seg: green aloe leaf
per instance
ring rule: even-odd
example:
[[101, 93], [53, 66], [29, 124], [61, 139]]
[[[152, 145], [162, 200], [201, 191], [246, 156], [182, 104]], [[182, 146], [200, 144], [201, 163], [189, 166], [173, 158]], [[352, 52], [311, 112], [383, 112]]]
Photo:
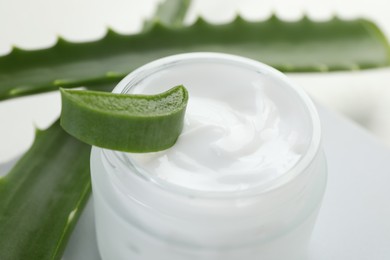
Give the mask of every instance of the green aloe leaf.
[[23, 156], [6, 176], [0, 178], [0, 259], [4, 260], [37, 259], [41, 260], [52, 259], [60, 259], [70, 234], [89, 196], [91, 189], [89, 167], [90, 146], [75, 139], [64, 132], [57, 121], [53, 126], [44, 131], [37, 131], [36, 138], [32, 146], [27, 153]]
[[71, 43], [59, 38], [56, 45], [50, 49], [31, 51], [13, 49], [11, 53], [0, 58], [0, 100], [44, 91], [55, 90], [59, 87], [76, 87], [83, 85], [90, 87], [115, 82], [136, 68], [148, 62], [161, 57], [182, 52], [205, 51], [225, 52], [245, 56], [262, 61], [283, 71], [319, 71], [352, 70], [389, 66], [390, 60], [389, 44], [378, 27], [368, 20], [360, 19], [348, 21], [343, 21], [336, 18], [326, 22], [313, 22], [306, 18], [296, 22], [284, 22], [273, 16], [265, 22], [248, 22], [239, 17], [229, 24], [219, 25], [212, 25], [200, 19], [190, 27], [169, 28], [157, 21], [149, 30], [136, 35], [124, 36], [109, 30], [104, 38], [96, 42], [82, 43]]

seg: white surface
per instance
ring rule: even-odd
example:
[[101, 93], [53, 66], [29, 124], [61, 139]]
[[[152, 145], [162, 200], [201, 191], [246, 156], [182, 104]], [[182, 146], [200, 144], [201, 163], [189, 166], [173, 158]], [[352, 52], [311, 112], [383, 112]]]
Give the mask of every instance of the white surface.
[[328, 186], [325, 194], [324, 201], [314, 233], [310, 254], [310, 259], [317, 260], [383, 260], [390, 259], [390, 190], [388, 184], [390, 180], [390, 150], [375, 139], [366, 131], [340, 116], [334, 113], [322, 108], [320, 114], [323, 123], [324, 147], [328, 162]]
[[[336, 114], [321, 107], [320, 114], [323, 123], [324, 139], [324, 147], [327, 155], [329, 168], [327, 189], [309, 250], [309, 260], [390, 260], [390, 191], [388, 187], [390, 182], [390, 151], [364, 130]], [[64, 260], [98, 260], [98, 256], [94, 233], [92, 203], [89, 203], [80, 220], [66, 250]]]

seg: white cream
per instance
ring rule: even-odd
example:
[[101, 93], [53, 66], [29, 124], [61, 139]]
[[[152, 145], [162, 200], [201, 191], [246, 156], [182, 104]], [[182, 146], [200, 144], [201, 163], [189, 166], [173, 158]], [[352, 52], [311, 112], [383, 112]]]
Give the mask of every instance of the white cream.
[[128, 154], [132, 161], [155, 179], [184, 188], [202, 191], [233, 191], [244, 190], [261, 185], [276, 179], [293, 167], [307, 151], [311, 138], [310, 120], [297, 95], [286, 83], [265, 73], [234, 64], [213, 61], [195, 64], [185, 64], [155, 72], [130, 90], [133, 93], [158, 93], [180, 84], [186, 85], [190, 96], [185, 119], [185, 125], [182, 133], [176, 144], [170, 149], [156, 153], [138, 154]]

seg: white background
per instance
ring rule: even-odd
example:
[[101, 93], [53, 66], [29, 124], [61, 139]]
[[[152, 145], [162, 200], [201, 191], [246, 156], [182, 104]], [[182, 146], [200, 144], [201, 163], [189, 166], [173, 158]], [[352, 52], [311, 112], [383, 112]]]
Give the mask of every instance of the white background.
[[[33, 49], [52, 46], [59, 35], [72, 41], [86, 41], [99, 39], [104, 36], [107, 26], [119, 32], [127, 34], [136, 32], [142, 24], [142, 20], [152, 15], [157, 1], [149, 0], [138, 1], [122, 0], [11, 0], [0, 0], [0, 55], [8, 53], [13, 45], [27, 49]], [[289, 75], [295, 83], [305, 88], [318, 102], [351, 118], [369, 129], [384, 142], [390, 145], [390, 83], [390, 69], [385, 69], [357, 72], [322, 74], [297, 74]], [[285, 20], [298, 20], [304, 13], [316, 20], [326, 20], [336, 15], [346, 19], [365, 17], [375, 21], [390, 39], [390, 0], [341, 1], [333, 0], [321, 1], [287, 0], [267, 1], [245, 0], [195, 0], [186, 21], [191, 24], [199, 12], [210, 21], [219, 23], [228, 22], [238, 13], [251, 20], [265, 20], [273, 11]], [[9, 160], [28, 148], [34, 138], [34, 127], [44, 128], [50, 125], [59, 115], [60, 101], [58, 93], [49, 93], [32, 97], [19, 98], [0, 102], [0, 163]]]

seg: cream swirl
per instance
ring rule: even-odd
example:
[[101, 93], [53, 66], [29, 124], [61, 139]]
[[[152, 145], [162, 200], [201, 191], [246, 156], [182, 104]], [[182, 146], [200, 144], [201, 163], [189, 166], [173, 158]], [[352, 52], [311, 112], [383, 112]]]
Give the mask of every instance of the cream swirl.
[[187, 110], [184, 129], [176, 144], [170, 149], [155, 153], [129, 155], [134, 162], [151, 174], [154, 178], [189, 189], [205, 191], [233, 191], [249, 189], [279, 177], [292, 168], [305, 153], [310, 141], [310, 131], [309, 120], [299, 99], [294, 93], [285, 88], [282, 82], [265, 74], [228, 64], [217, 64], [189, 64], [155, 73], [147, 82], [143, 82], [135, 89], [140, 93], [149, 93], [157, 92], [176, 84], [184, 84], [189, 90], [190, 98]]

